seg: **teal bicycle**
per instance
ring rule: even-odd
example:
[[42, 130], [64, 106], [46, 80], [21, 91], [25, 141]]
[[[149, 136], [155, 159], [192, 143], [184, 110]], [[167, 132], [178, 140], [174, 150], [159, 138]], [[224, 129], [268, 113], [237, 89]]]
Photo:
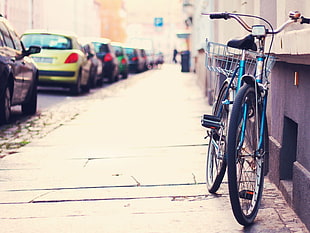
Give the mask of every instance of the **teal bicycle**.
[[[270, 55], [271, 48], [275, 35], [292, 23], [310, 24], [310, 19], [304, 17], [298, 12], [290, 12], [288, 21], [275, 30], [267, 20], [257, 16], [224, 12], [207, 14], [212, 19], [235, 19], [251, 34], [240, 40], [231, 40], [225, 45], [211, 42], [207, 42], [207, 54], [206, 65], [210, 71], [224, 75], [225, 79], [222, 83], [213, 106], [212, 115], [205, 114], [201, 119], [202, 126], [207, 128], [207, 137], [209, 141], [206, 163], [206, 184], [210, 193], [217, 193], [227, 170], [230, 201], [235, 218], [241, 224], [245, 226], [252, 224], [257, 215], [261, 201], [264, 183], [264, 176], [268, 171], [267, 167], [269, 154], [268, 147], [268, 132], [266, 114], [269, 81], [268, 77], [275, 62], [275, 58]], [[263, 24], [250, 26], [242, 19], [247, 17], [259, 19]], [[265, 54], [265, 40], [268, 34], [272, 36], [269, 51]]]

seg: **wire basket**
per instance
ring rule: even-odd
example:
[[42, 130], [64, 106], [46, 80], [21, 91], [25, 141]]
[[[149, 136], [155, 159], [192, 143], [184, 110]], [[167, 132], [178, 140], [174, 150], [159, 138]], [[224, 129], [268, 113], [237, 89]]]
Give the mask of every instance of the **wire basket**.
[[[206, 63], [206, 67], [211, 71], [223, 74], [228, 77], [232, 76], [236, 69], [239, 65], [239, 62], [241, 58], [242, 50], [229, 47], [223, 44], [216, 43], [212, 42], [207, 42], [206, 55], [207, 53]], [[256, 64], [256, 58], [258, 53], [250, 51], [247, 51], [246, 55], [245, 74], [251, 74], [255, 76]], [[275, 62], [275, 57], [269, 55], [267, 60], [267, 64], [264, 70], [264, 76], [262, 76], [266, 78], [268, 77]]]

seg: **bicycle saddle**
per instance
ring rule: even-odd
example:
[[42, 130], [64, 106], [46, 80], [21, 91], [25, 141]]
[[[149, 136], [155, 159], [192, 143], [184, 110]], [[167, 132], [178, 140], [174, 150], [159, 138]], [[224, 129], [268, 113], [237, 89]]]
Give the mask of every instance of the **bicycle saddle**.
[[250, 50], [257, 51], [257, 47], [254, 41], [254, 37], [251, 35], [249, 35], [245, 37], [246, 38], [235, 40], [237, 39], [231, 40], [227, 43], [228, 48], [229, 47], [240, 49]]

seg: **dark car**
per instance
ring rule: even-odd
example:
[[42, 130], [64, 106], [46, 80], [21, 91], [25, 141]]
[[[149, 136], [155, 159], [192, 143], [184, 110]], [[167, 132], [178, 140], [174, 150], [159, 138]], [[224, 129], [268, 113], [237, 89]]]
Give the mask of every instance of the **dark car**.
[[162, 65], [163, 63], [164, 65], [164, 57], [163, 53], [159, 51], [155, 51], [154, 54], [154, 67], [160, 68]]
[[144, 51], [146, 50], [141, 48], [139, 49], [140, 51], [143, 62], [143, 71], [144, 71], [148, 70], [149, 66], [149, 63], [146, 51]]
[[131, 47], [127, 47], [126, 45], [125, 50], [128, 57], [129, 71], [133, 73], [138, 73], [144, 71], [145, 67], [145, 61], [141, 54], [141, 50], [137, 48]]
[[0, 94], [0, 124], [4, 124], [9, 121], [11, 113], [11, 106], [16, 105], [21, 105], [22, 113], [29, 115], [35, 114], [37, 109], [37, 93], [38, 71], [35, 64], [29, 55], [40, 52], [41, 48], [37, 46], [31, 46], [26, 50], [15, 31], [8, 21], [4, 17], [0, 16]]
[[112, 42], [112, 46], [114, 50], [116, 56], [118, 60], [119, 66], [119, 73], [123, 79], [126, 79], [128, 76], [128, 71], [129, 73], [128, 66], [128, 58], [126, 54], [125, 50], [122, 43], [114, 42]]
[[103, 79], [108, 81], [110, 83], [117, 81], [119, 72], [118, 69], [118, 61], [116, 56], [115, 56], [113, 48], [109, 39], [103, 38], [96, 38], [91, 40], [94, 45], [97, 57], [102, 61], [102, 75]]
[[147, 50], [146, 51], [147, 58], [148, 64], [147, 62], [148, 69], [152, 69], [156, 66], [155, 62], [156, 64], [155, 59], [155, 54], [153, 50], [149, 49]]
[[103, 84], [102, 69], [102, 62], [97, 56], [95, 50], [94, 44], [85, 40], [81, 39], [80, 42], [82, 44], [83, 48], [83, 50], [87, 56], [87, 59], [91, 61], [91, 67], [90, 65], [89, 75], [91, 89], [97, 86], [101, 86]]

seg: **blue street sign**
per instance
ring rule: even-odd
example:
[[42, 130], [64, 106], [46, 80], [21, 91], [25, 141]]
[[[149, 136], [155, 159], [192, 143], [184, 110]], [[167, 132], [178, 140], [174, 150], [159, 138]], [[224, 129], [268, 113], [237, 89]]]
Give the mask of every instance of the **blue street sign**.
[[154, 26], [157, 27], [162, 27], [163, 25], [163, 18], [161, 17], [155, 17], [154, 20]]

